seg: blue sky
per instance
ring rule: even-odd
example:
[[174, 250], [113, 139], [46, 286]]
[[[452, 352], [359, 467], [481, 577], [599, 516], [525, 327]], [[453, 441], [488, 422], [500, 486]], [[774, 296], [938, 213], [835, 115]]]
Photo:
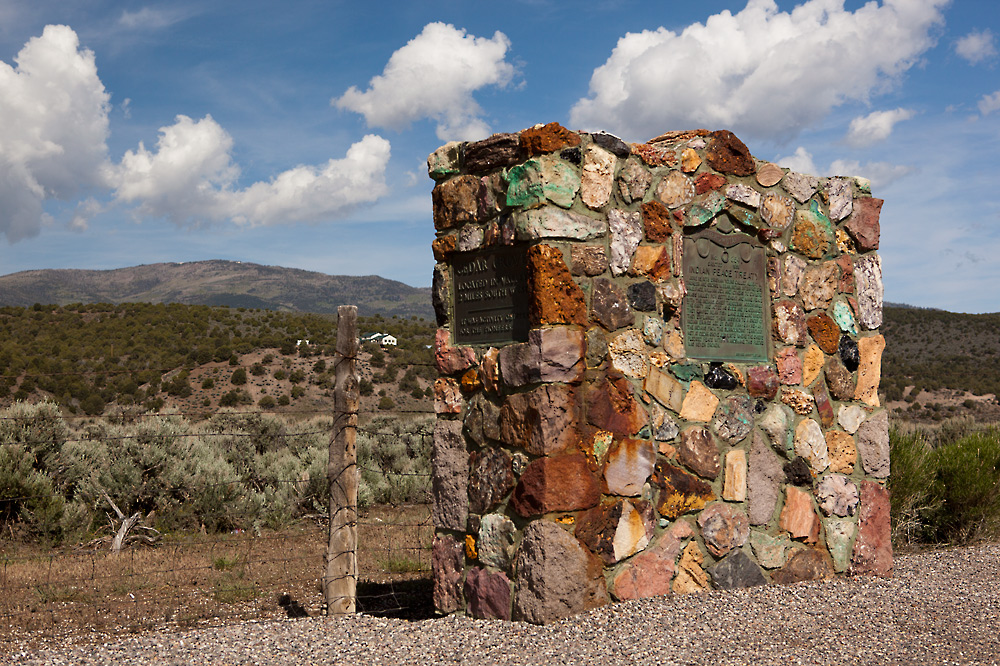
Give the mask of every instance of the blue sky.
[[501, 4], [416, 0], [367, 3], [310, 0], [218, 2], [0, 0], [0, 258], [0, 274], [38, 268], [113, 268], [145, 263], [223, 258], [353, 275], [377, 274], [421, 287], [431, 283], [433, 227], [425, 156], [448, 139], [474, 139], [552, 121], [580, 130], [606, 130], [637, 142], [673, 129], [732, 129], [757, 157], [819, 175], [860, 175], [872, 179], [874, 195], [884, 199], [881, 252], [887, 300], [963, 312], [1000, 312], [1000, 4], [990, 0], [777, 1], [663, 0], [659, 2], [526, 0]]

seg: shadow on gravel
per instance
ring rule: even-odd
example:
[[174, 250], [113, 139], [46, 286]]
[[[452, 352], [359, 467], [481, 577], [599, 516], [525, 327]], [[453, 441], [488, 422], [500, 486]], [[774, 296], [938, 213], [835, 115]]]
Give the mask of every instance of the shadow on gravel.
[[357, 612], [370, 615], [415, 621], [436, 618], [433, 605], [433, 581], [429, 578], [380, 583], [359, 581], [357, 588]]

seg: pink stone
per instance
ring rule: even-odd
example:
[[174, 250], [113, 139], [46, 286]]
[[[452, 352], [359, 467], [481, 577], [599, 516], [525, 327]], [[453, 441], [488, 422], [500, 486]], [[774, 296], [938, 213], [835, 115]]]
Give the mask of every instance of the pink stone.
[[815, 493], [818, 505], [825, 515], [829, 516], [834, 515], [842, 517], [854, 515], [859, 501], [859, 492], [857, 486], [845, 476], [838, 474], [829, 474], [822, 479], [815, 489]]
[[774, 304], [774, 328], [778, 339], [786, 344], [800, 346], [804, 346], [806, 339], [806, 327], [804, 311], [799, 305], [791, 301], [782, 301]]
[[435, 536], [432, 548], [433, 596], [435, 609], [442, 613], [450, 613], [459, 609], [461, 602], [461, 582], [464, 565], [464, 544], [448, 534], [440, 534]]
[[613, 588], [615, 596], [620, 600], [644, 598], [671, 594], [671, 581], [675, 572], [675, 562], [682, 548], [683, 542], [694, 535], [690, 525], [685, 521], [675, 521], [654, 546], [634, 557], [631, 561], [614, 579]]
[[802, 365], [802, 361], [795, 348], [791, 347], [779, 351], [776, 355], [776, 362], [779, 380], [782, 385], [797, 385], [801, 383], [803, 370]]
[[435, 362], [439, 373], [447, 375], [456, 374], [465, 370], [472, 366], [475, 361], [475, 351], [470, 347], [451, 346], [450, 330], [439, 327], [436, 333], [435, 340]]
[[830, 261], [806, 268], [803, 274], [799, 289], [802, 299], [803, 306], [806, 311], [817, 309], [827, 309], [836, 293], [839, 279], [839, 268], [835, 262]]
[[768, 366], [760, 366], [747, 369], [747, 387], [748, 391], [751, 396], [770, 400], [776, 396], [779, 385], [779, 376]]
[[510, 620], [510, 611], [511, 599], [510, 582], [502, 572], [490, 572], [479, 567], [473, 567], [468, 572], [464, 586], [465, 597], [467, 602], [467, 610], [472, 617], [483, 619], [491, 619]]
[[854, 210], [844, 227], [856, 244], [859, 251], [864, 252], [879, 249], [880, 223], [880, 211], [884, 202], [880, 199], [872, 198], [861, 198], [854, 201]]
[[850, 569], [851, 574], [864, 574], [869, 573], [885, 576], [892, 576], [893, 556], [890, 534], [890, 503], [888, 491], [877, 483], [865, 480], [860, 483], [860, 503], [858, 535], [855, 542]]
[[643, 486], [652, 473], [655, 461], [655, 450], [653, 442], [647, 440], [625, 439], [615, 443], [608, 453], [604, 473], [605, 482], [609, 494], [624, 496], [638, 496], [641, 492]]
[[780, 516], [779, 523], [780, 528], [788, 532], [793, 538], [803, 540], [808, 543], [817, 543], [820, 526], [820, 520], [814, 509], [811, 494], [789, 485], [786, 489], [786, 500]]

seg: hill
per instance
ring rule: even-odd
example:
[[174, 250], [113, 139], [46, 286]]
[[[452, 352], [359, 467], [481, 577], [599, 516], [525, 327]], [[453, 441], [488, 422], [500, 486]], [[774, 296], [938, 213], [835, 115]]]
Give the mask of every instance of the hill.
[[29, 307], [36, 303], [60, 305], [87, 303], [124, 303], [129, 302], [166, 303], [253, 308], [289, 312], [335, 313], [338, 305], [357, 304], [360, 316], [408, 317], [417, 316], [430, 320], [434, 319], [429, 288], [416, 288], [377, 276], [345, 276], [243, 262], [212, 260], [186, 263], [161, 263], [110, 270], [51, 269], [24, 271], [0, 277], [0, 305]]

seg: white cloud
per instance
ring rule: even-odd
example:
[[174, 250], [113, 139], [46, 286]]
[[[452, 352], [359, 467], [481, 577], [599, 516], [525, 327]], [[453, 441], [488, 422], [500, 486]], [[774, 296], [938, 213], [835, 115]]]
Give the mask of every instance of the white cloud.
[[910, 119], [915, 113], [911, 110], [899, 108], [888, 111], [877, 111], [865, 116], [855, 118], [851, 121], [845, 140], [848, 144], [854, 147], [863, 147], [886, 140], [892, 132], [895, 124], [898, 122]]
[[779, 165], [800, 173], [821, 176], [838, 176], [861, 177], [869, 179], [875, 188], [883, 188], [914, 171], [913, 167], [902, 165], [895, 165], [885, 162], [871, 162], [863, 164], [855, 160], [835, 160], [826, 169], [816, 165], [813, 155], [800, 145], [792, 155], [778, 158], [774, 161]]
[[76, 34], [69, 26], [46, 26], [41, 36], [30, 39], [15, 58], [16, 68], [0, 61], [0, 173], [0, 229], [11, 243], [37, 234], [43, 222], [43, 203], [48, 200], [68, 200], [85, 188], [104, 185], [101, 176], [107, 157], [109, 96], [98, 76], [93, 52], [81, 48]]
[[995, 37], [989, 29], [974, 30], [955, 42], [955, 52], [970, 63], [974, 65], [998, 55], [995, 45]]
[[788, 12], [779, 12], [774, 0], [752, 0], [736, 15], [726, 10], [676, 33], [663, 28], [622, 36], [606, 63], [592, 73], [589, 97], [579, 100], [570, 112], [572, 125], [590, 129], [605, 128], [634, 139], [645, 139], [667, 130], [724, 127], [755, 137], [785, 142], [823, 118], [831, 109], [848, 100], [865, 100], [889, 88], [935, 42], [930, 31], [942, 21], [941, 9], [950, 0], [885, 0], [880, 4], [871, 1], [853, 12], [845, 11], [842, 0], [808, 0]]
[[482, 117], [482, 111], [471, 94], [486, 86], [507, 86], [514, 74], [514, 66], [504, 60], [511, 41], [498, 30], [491, 39], [469, 35], [449, 24], [431, 22], [413, 39], [392, 54], [382, 74], [372, 78], [366, 91], [362, 92], [352, 85], [340, 98], [331, 99], [331, 105], [363, 114], [369, 127], [379, 127], [397, 130], [406, 128], [414, 121], [429, 117], [437, 121], [437, 137], [443, 141], [482, 138], [489, 133], [489, 127]]
[[390, 153], [389, 142], [373, 134], [350, 146], [345, 157], [319, 166], [298, 166], [280, 174], [268, 182], [258, 182], [244, 189], [234, 188], [240, 171], [232, 159], [233, 138], [209, 116], [197, 121], [180, 114], [173, 125], [161, 128], [155, 152], [140, 144], [136, 151], [127, 151], [120, 164], [111, 169], [109, 180], [115, 184], [115, 197], [122, 203], [135, 205], [135, 216], [165, 217], [179, 224], [196, 224], [230, 220], [240, 225], [253, 226], [316, 221], [342, 216], [359, 204], [374, 202], [387, 191], [384, 176]]
[[989, 115], [991, 113], [1000, 110], [1000, 90], [999, 90], [991, 94], [983, 96], [978, 103], [978, 109], [983, 116]]
[[192, 13], [188, 10], [177, 8], [168, 9], [160, 8], [145, 7], [136, 11], [124, 10], [118, 20], [118, 26], [130, 30], [160, 30], [171, 26], [190, 17]]

